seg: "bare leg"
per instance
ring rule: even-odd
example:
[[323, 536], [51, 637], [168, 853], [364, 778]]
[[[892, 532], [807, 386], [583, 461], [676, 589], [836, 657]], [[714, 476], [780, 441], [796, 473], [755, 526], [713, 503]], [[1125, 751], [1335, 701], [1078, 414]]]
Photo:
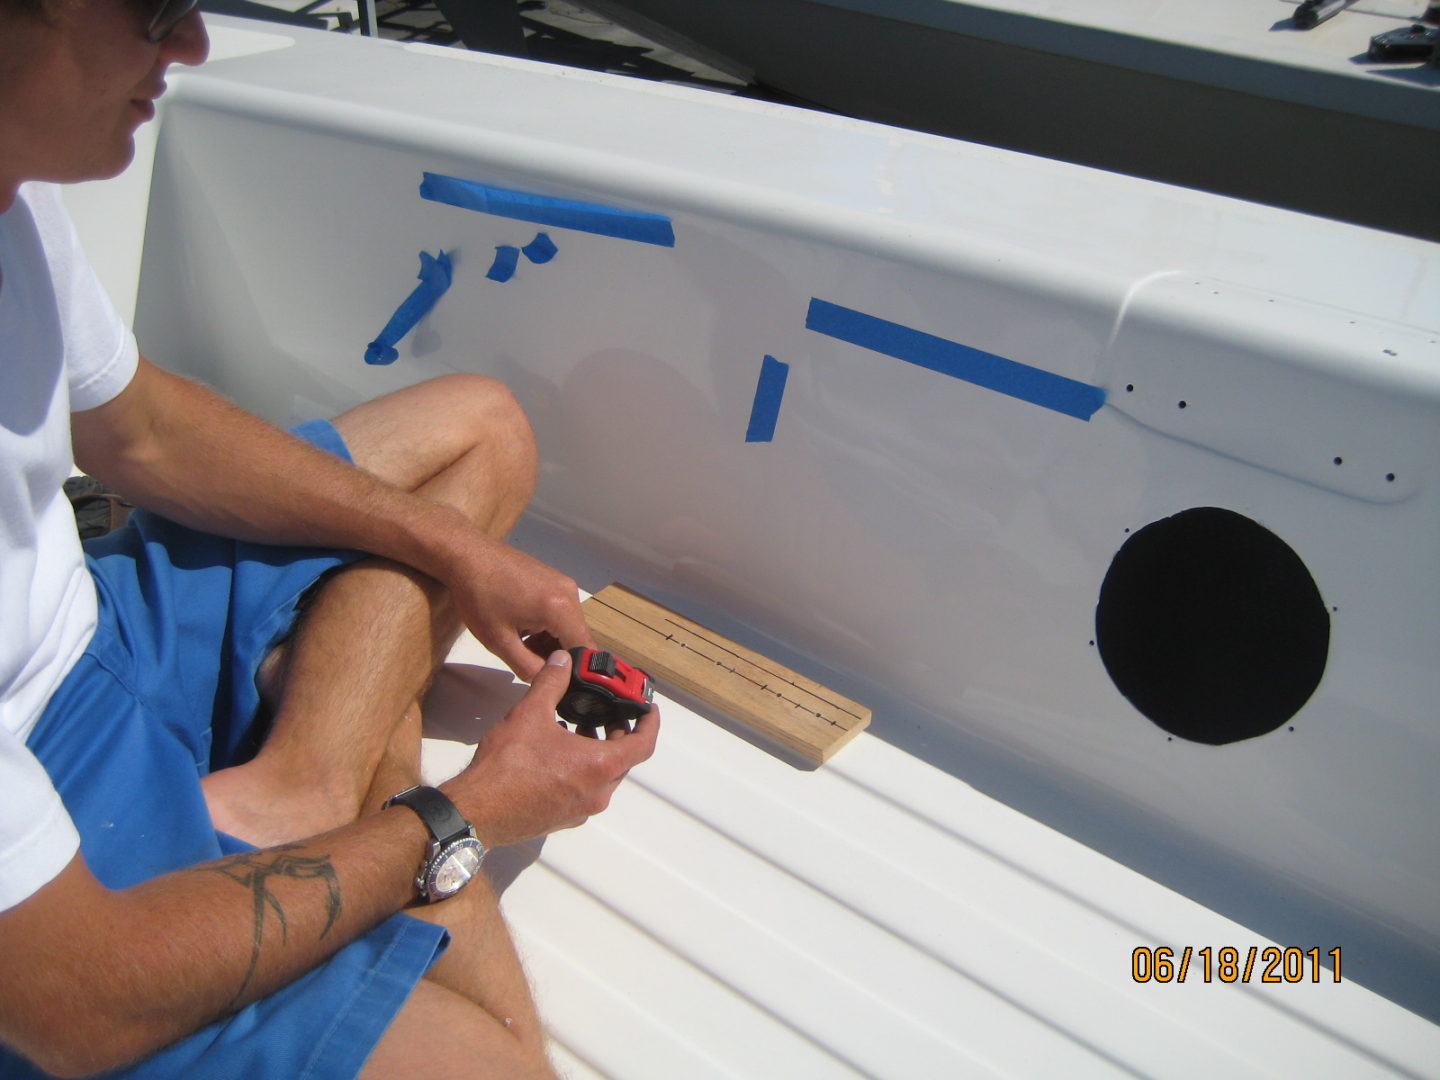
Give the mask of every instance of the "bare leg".
[[[494, 892], [483, 875], [452, 899], [433, 905], [417, 903], [407, 911], [410, 915], [445, 926], [453, 935], [449, 948], [434, 965], [368, 1066], [386, 1080], [401, 1074], [384, 1072], [390, 1061], [429, 1060], [442, 1019], [460, 1018], [465, 1035], [456, 1045], [458, 1058], [470, 1071], [458, 1070], [455, 1076], [471, 1077], [492, 1075], [484, 1067], [494, 1068], [497, 1076], [551, 1076], [546, 1056], [543, 1032], [524, 971], [506, 927]], [[391, 741], [365, 801], [366, 810], [379, 809], [390, 794], [419, 782], [420, 709], [417, 705], [408, 710]], [[445, 996], [430, 993], [431, 985], [445, 989]], [[477, 1015], [467, 1015], [456, 999]], [[409, 1023], [422, 1016], [424, 1023]]]
[[[377, 809], [385, 798], [419, 780], [420, 698], [460, 628], [443, 589], [424, 576], [381, 559], [369, 559], [335, 575], [318, 593], [276, 671], [281, 688], [271, 735], [254, 763], [207, 777], [206, 795], [218, 825], [261, 845], [309, 834]], [[490, 886], [479, 880], [450, 901], [415, 908], [412, 913], [451, 929], [452, 945], [415, 990], [363, 1074], [385, 1080], [408, 1073], [422, 1060], [430, 1077], [551, 1077], [530, 990]], [[503, 386], [461, 376], [412, 387], [350, 411], [335, 422], [361, 469], [463, 511], [494, 537], [504, 536], [525, 508], [533, 488], [536, 458], [528, 424]]]
[[422, 979], [393, 1022], [360, 1073], [360, 1080], [392, 1080], [421, 1073], [429, 1080], [554, 1080], [555, 1075], [545, 1061], [536, 1059], [509, 1034], [509, 1030], [460, 995], [436, 983]]
[[[367, 559], [339, 573], [322, 587], [286, 650], [282, 689], [269, 738], [253, 762], [212, 774], [202, 782], [216, 827], [262, 847], [324, 831], [355, 818], [393, 732], [409, 704], [418, 699], [460, 629], [443, 590], [426, 576], [381, 559]], [[533, 489], [536, 456], [528, 424], [508, 393], [494, 381], [462, 376], [422, 384], [356, 408], [335, 421], [359, 467], [430, 499], [457, 507], [493, 536], [503, 536], [519, 517]]]
[[[254, 762], [207, 777], [206, 794], [217, 826], [263, 846], [310, 834], [376, 810], [388, 796], [418, 781], [420, 739], [419, 699], [460, 628], [443, 589], [424, 576], [384, 560], [369, 559], [337, 574], [319, 592], [274, 672], [281, 687], [271, 734]], [[413, 914], [449, 927], [453, 943], [412, 995], [361, 1075], [374, 1080], [409, 1074], [420, 1061], [431, 1078], [552, 1077], [531, 992], [492, 891], [482, 878], [444, 904], [415, 906]], [[487, 380], [459, 377], [425, 383], [360, 407], [336, 420], [358, 466], [423, 496], [457, 507], [497, 539], [510, 530], [534, 490], [535, 452], [528, 425], [506, 390]]]

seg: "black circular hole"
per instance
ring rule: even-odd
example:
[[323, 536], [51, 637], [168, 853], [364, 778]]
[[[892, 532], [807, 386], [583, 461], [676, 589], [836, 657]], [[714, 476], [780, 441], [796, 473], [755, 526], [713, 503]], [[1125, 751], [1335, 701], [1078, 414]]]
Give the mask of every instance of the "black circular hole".
[[1333, 459], [1333, 465], [1339, 466], [1343, 464], [1343, 458], [1338, 456]]
[[1187, 408], [1188, 404], [1186, 400], [1182, 400], [1178, 402], [1178, 408], [1183, 409]]
[[1188, 510], [1139, 529], [1120, 547], [1102, 584], [1096, 615], [1097, 642], [1102, 661], [1115, 686], [1140, 712], [1172, 736], [1218, 746], [1265, 734], [1288, 722], [1313, 694], [1327, 665], [1330, 618], [1314, 580], [1300, 557], [1280, 538], [1249, 518], [1228, 510], [1210, 507]]
[[1387, 482], [1394, 482], [1396, 478], [1395, 473], [1387, 473], [1385, 477]]
[[1127, 384], [1125, 388], [1127, 392], [1134, 392], [1134, 384]]

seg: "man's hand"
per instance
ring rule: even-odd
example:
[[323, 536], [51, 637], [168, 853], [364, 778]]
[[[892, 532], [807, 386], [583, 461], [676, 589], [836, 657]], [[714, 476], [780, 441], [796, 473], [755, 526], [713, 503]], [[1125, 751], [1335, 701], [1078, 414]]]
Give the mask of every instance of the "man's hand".
[[564, 574], [514, 548], [476, 532], [470, 550], [474, 551], [473, 570], [462, 569], [445, 580], [462, 620], [479, 641], [527, 682], [537, 677], [545, 661], [523, 640], [533, 635], [546, 635], [565, 648], [590, 646], [594, 643], [580, 608], [576, 583]]
[[649, 758], [654, 751], [659, 725], [659, 710], [653, 707], [628, 734], [615, 734], [603, 741], [574, 734], [556, 721], [556, 709], [569, 684], [571, 660], [567, 653], [557, 650], [543, 666], [525, 697], [483, 738], [468, 769], [441, 786], [471, 820], [486, 847], [516, 843], [582, 824], [587, 818], [604, 810], [629, 770]]

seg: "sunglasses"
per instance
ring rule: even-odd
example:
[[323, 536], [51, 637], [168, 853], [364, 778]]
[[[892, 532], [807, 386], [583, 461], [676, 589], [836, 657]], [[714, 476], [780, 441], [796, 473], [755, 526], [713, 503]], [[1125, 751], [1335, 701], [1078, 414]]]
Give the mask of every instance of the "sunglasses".
[[160, 0], [159, 6], [148, 25], [146, 33], [147, 40], [152, 43], [157, 43], [165, 39], [186, 16], [197, 6], [198, 0]]

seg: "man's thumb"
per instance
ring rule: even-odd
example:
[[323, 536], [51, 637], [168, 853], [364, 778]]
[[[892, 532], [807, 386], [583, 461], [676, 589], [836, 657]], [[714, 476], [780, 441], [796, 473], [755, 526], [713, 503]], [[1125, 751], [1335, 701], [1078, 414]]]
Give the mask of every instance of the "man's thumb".
[[572, 659], [567, 650], [559, 649], [551, 653], [543, 666], [531, 683], [531, 693], [536, 694], [553, 708], [557, 706], [569, 687]]

